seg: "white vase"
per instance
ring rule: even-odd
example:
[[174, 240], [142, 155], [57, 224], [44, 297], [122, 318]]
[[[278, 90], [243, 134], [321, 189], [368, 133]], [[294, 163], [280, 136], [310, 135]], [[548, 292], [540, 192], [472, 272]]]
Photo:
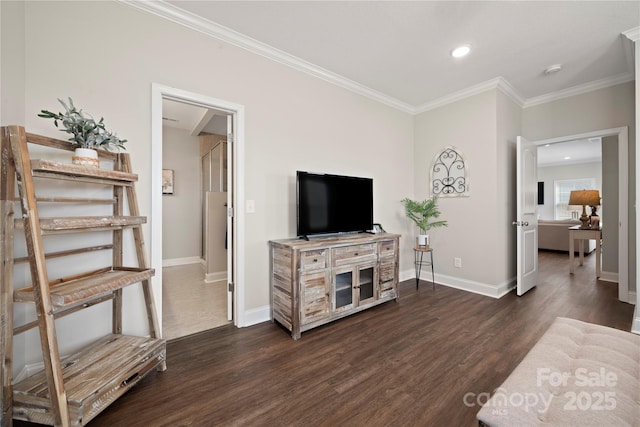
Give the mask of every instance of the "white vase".
[[72, 157], [72, 163], [78, 165], [90, 166], [95, 167], [99, 167], [98, 153], [95, 149], [80, 148], [76, 148], [74, 154]]
[[421, 246], [428, 246], [429, 242], [429, 235], [425, 234], [422, 234], [418, 235], [418, 245]]

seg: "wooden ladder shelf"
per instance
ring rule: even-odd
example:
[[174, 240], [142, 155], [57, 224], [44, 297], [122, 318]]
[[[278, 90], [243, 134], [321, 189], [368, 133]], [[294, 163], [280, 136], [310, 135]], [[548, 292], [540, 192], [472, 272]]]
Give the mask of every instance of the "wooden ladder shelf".
[[[13, 419], [58, 426], [81, 426], [86, 424], [153, 369], [165, 370], [166, 345], [160, 334], [150, 279], [155, 271], [147, 267], [142, 229], [147, 219], [139, 215], [135, 187], [138, 176], [131, 172], [130, 156], [126, 153], [100, 152], [101, 160], [113, 161], [113, 170], [46, 160], [30, 159], [29, 144], [35, 144], [53, 149], [72, 151], [75, 147], [69, 142], [26, 133], [21, 126], [3, 126], [0, 147], [0, 245], [1, 250], [0, 293], [0, 360], [2, 364], [0, 402], [2, 413], [0, 425], [11, 426]], [[112, 303], [112, 332], [87, 347], [64, 358], [60, 357], [55, 320], [108, 300]], [[13, 380], [13, 335], [38, 327], [45, 369], [15, 384]], [[111, 265], [65, 278], [50, 279], [47, 272], [47, 260], [103, 250], [112, 250]], [[122, 335], [122, 320], [123, 288], [136, 283], [142, 284], [150, 337]], [[110, 244], [84, 247], [48, 253], [44, 251], [43, 236], [88, 232], [109, 231], [112, 237]], [[36, 196], [36, 189], [44, 180], [66, 180], [53, 186], [69, 188], [80, 182], [113, 187], [112, 197], [102, 199], [70, 196]], [[72, 216], [45, 218], [39, 216], [38, 203], [112, 204], [113, 216]], [[37, 315], [36, 320], [14, 327], [13, 306], [15, 302], [34, 304]], [[136, 249], [137, 267], [123, 266], [123, 233], [131, 229]], [[32, 285], [15, 289], [13, 271], [14, 263], [29, 262]], [[14, 259], [14, 233], [25, 235], [27, 256]], [[17, 219], [13, 207], [19, 198], [22, 215]], [[16, 200], [15, 187], [20, 195]], [[125, 216], [125, 198], [128, 210]]]

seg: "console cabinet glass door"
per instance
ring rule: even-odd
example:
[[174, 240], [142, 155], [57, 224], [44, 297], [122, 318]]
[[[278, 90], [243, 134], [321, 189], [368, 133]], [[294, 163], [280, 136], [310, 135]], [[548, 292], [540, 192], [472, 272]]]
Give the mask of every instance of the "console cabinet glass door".
[[353, 290], [354, 276], [354, 269], [351, 267], [342, 267], [344, 268], [334, 269], [334, 292], [333, 299], [335, 311], [340, 311], [352, 309], [354, 306]]
[[357, 269], [358, 277], [357, 286], [355, 290], [355, 294], [357, 297], [358, 305], [365, 304], [374, 300], [376, 292], [374, 279], [375, 271], [373, 264], [372, 265], [362, 266]]
[[374, 263], [370, 263], [364, 265], [345, 267], [334, 269], [334, 309], [336, 312], [344, 310], [348, 310], [358, 306], [375, 300], [377, 291], [375, 284], [376, 269]]
[[329, 270], [323, 269], [316, 271], [303, 273], [300, 277], [301, 301], [301, 323], [306, 324], [329, 316], [331, 308], [330, 299], [330, 283]]

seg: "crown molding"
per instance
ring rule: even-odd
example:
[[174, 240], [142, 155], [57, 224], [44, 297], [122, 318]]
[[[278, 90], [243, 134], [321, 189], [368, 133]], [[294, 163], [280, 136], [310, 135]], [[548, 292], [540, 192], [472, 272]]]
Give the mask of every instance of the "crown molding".
[[450, 94], [419, 106], [415, 110], [415, 114], [421, 113], [441, 107], [464, 99], [490, 90], [500, 90], [519, 106], [523, 107], [525, 101], [517, 92], [509, 82], [504, 78], [502, 76], [477, 84], [456, 92]]
[[527, 108], [538, 105], [554, 101], [573, 96], [579, 95], [624, 83], [635, 80], [633, 73], [626, 72], [612, 77], [597, 80], [587, 83], [571, 87], [566, 89], [527, 99], [524, 104], [523, 108]]
[[526, 101], [517, 91], [506, 79], [502, 77], [498, 77], [498, 84], [497, 89], [501, 90], [504, 94], [510, 98], [515, 104], [522, 108], [525, 106]]
[[415, 114], [414, 106], [387, 95], [299, 58], [233, 30], [179, 8], [162, 0], [149, 1], [139, 0], [117, 0], [121, 3], [152, 14], [238, 47], [259, 55], [289, 67], [321, 79], [325, 81], [404, 112]]
[[627, 34], [622, 33], [621, 35], [624, 54], [627, 65], [627, 70], [632, 73], [634, 72], [635, 68], [635, 43]]
[[636, 42], [640, 41], [640, 27], [636, 27], [622, 32], [623, 36], [624, 35], [629, 39], [634, 42]]

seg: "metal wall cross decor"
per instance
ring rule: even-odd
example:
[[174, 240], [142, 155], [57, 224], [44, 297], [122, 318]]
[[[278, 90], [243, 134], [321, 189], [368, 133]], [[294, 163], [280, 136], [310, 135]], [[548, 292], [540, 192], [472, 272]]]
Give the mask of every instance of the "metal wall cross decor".
[[445, 148], [435, 156], [430, 170], [431, 180], [431, 191], [433, 196], [444, 197], [461, 197], [469, 195], [468, 171], [468, 165], [461, 151], [450, 146]]

